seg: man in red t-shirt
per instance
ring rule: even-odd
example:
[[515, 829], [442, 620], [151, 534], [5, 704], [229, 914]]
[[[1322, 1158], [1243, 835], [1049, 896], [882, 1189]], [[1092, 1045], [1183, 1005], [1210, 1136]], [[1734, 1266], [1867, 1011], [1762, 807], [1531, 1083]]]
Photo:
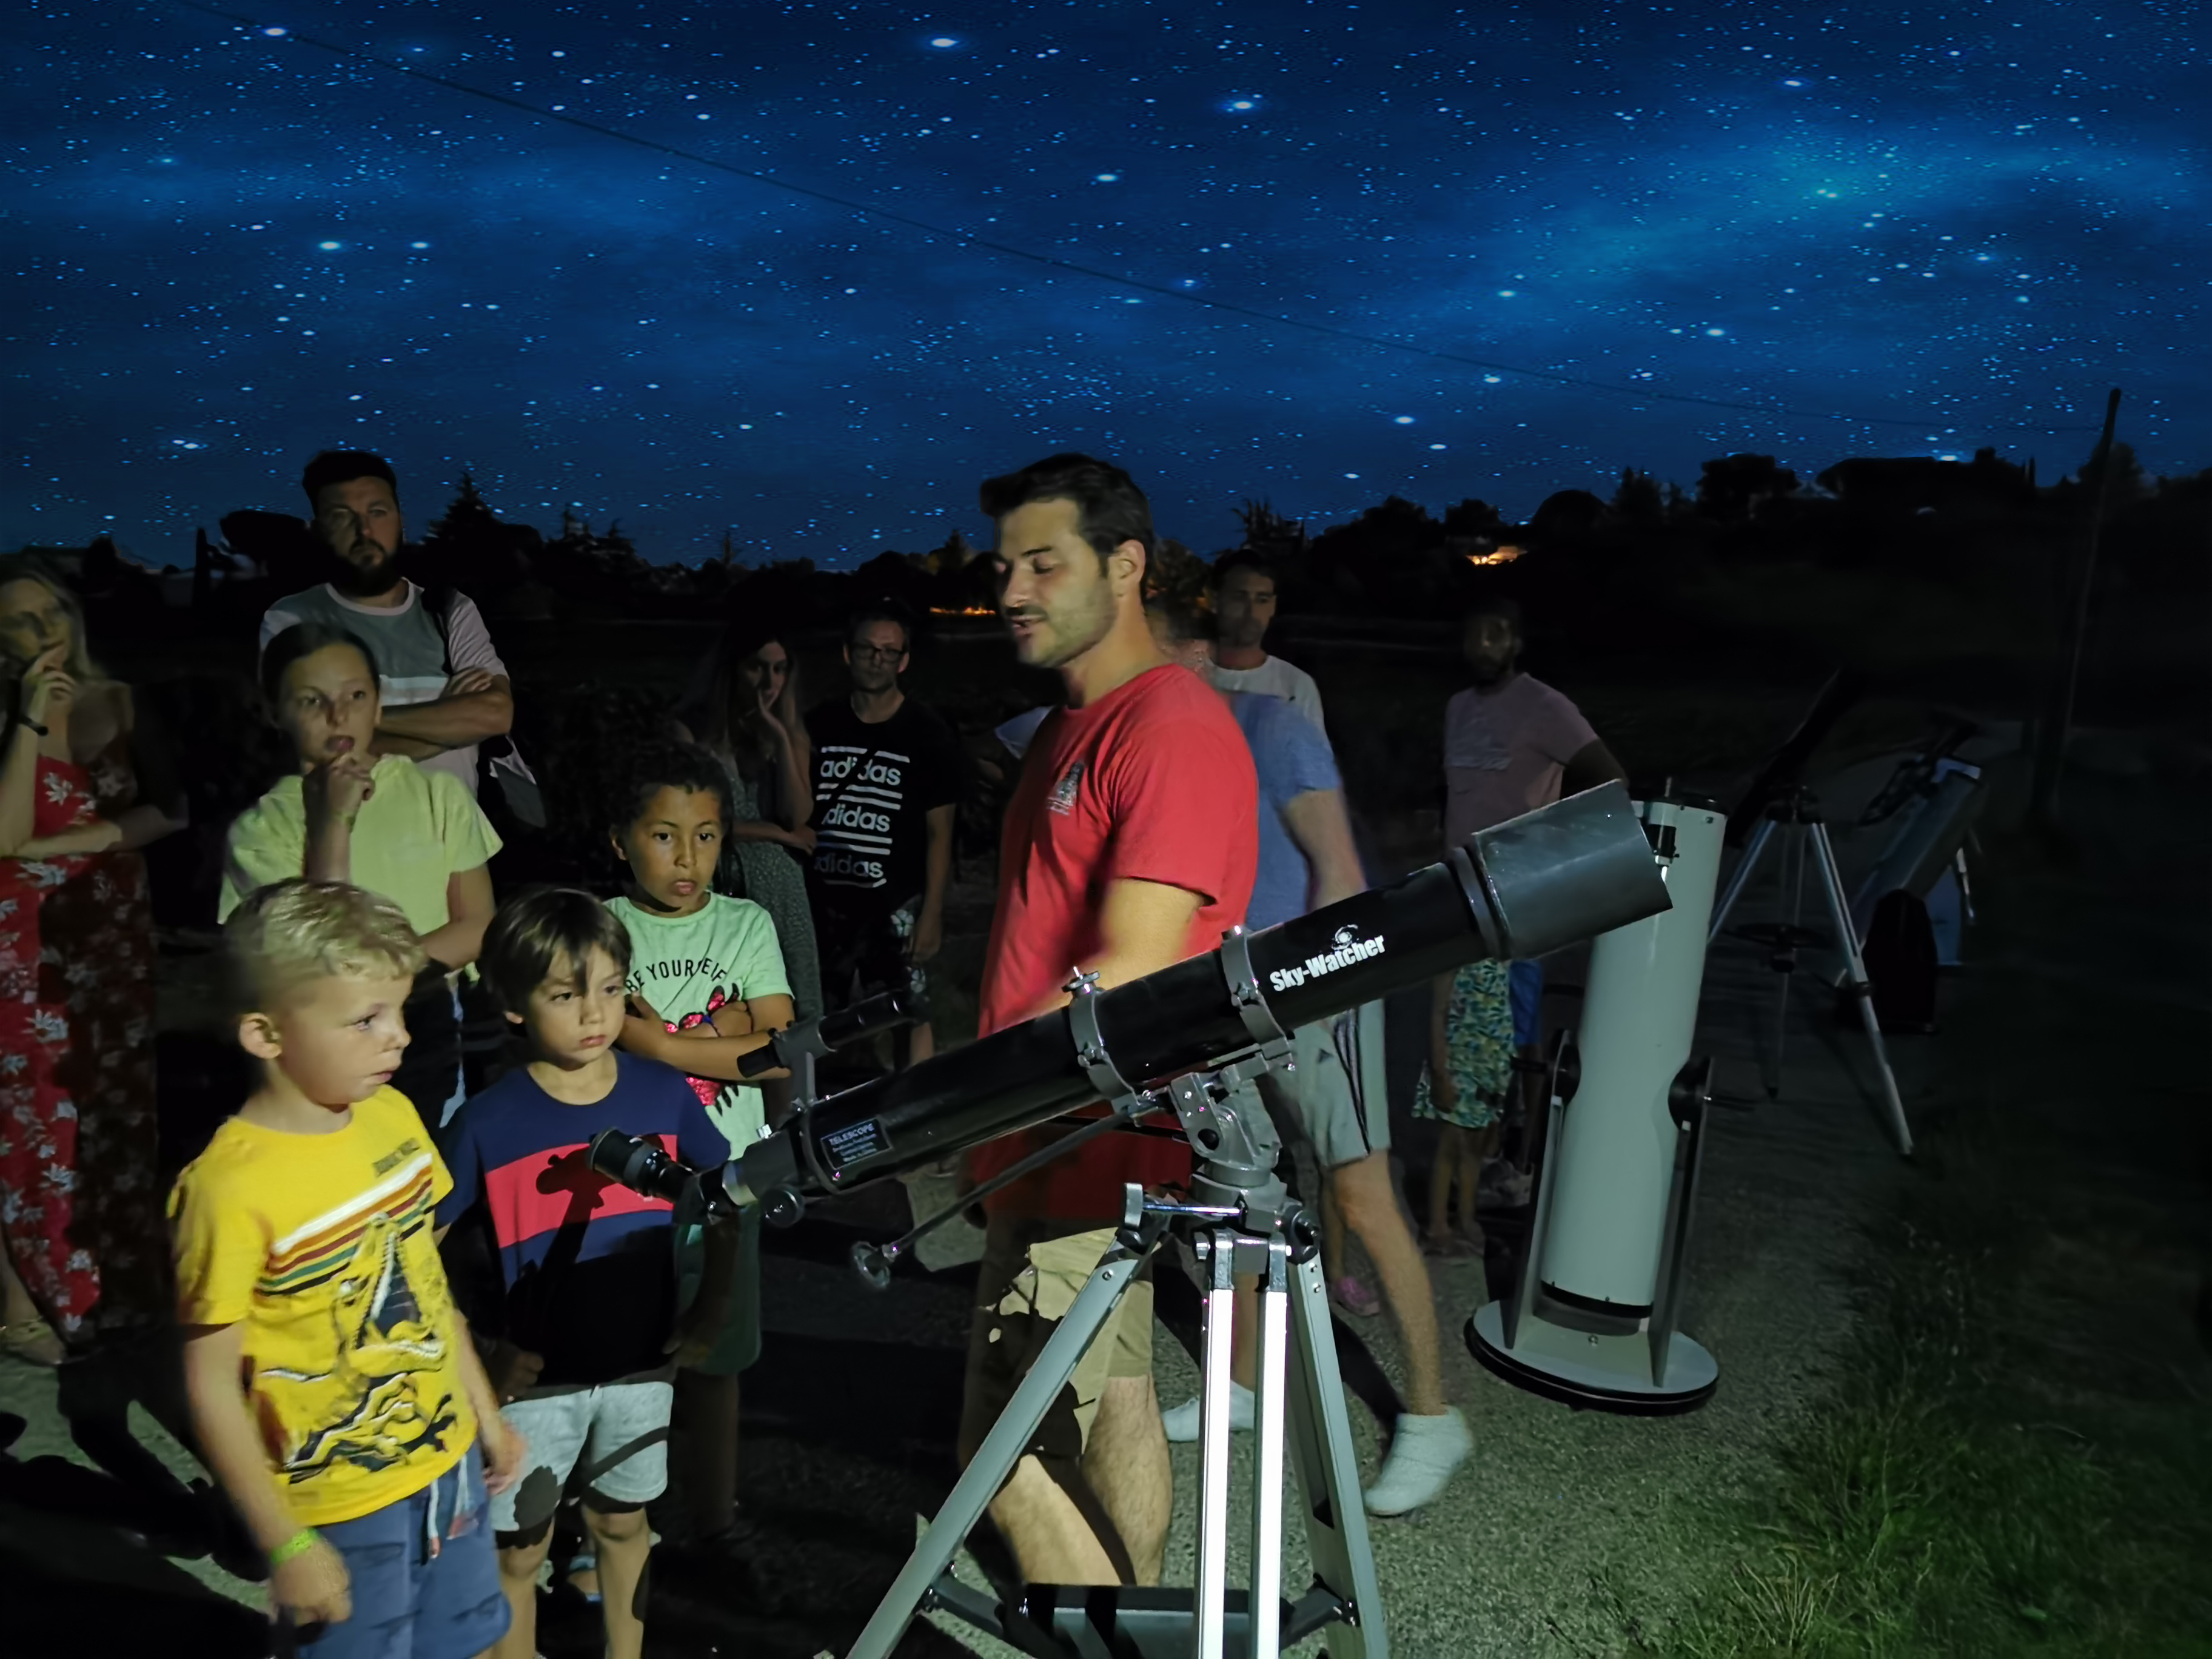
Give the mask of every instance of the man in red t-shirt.
[[[983, 1036], [1066, 1005], [1073, 971], [1095, 973], [1102, 988], [1132, 981], [1213, 947], [1243, 917], [1255, 870], [1257, 784], [1248, 747], [1218, 696], [1158, 653], [1146, 623], [1142, 593], [1155, 543], [1148, 503], [1125, 471], [1082, 455], [1060, 455], [983, 484], [981, 506], [996, 523], [1000, 603], [1023, 663], [1059, 671], [1067, 699], [1035, 735], [1003, 824], [999, 896], [983, 972], [979, 1026]], [[1097, 1339], [991, 1508], [1029, 1583], [1157, 1583], [1171, 1509], [1172, 1474], [1151, 1374], [1152, 1285], [1142, 1274]], [[963, 1464], [975, 1452], [1111, 1242], [1121, 1213], [1123, 1182], [1157, 1185], [1188, 1178], [1188, 1151], [1168, 1140], [1111, 1132], [987, 1200], [989, 1219], [970, 1346], [960, 1441]], [[970, 1152], [968, 1174], [978, 1182], [1021, 1159], [1055, 1130], [1008, 1136]]]

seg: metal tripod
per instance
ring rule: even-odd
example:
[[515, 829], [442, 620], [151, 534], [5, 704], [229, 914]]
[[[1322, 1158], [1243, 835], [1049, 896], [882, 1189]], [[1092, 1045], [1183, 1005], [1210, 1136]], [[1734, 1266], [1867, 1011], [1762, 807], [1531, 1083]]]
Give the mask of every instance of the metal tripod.
[[[1770, 1097], [1778, 1096], [1790, 990], [1799, 950], [1835, 944], [1845, 957], [1847, 976], [1841, 988], [1854, 999], [1876, 1064], [1887, 1128], [1900, 1156], [1912, 1155], [1912, 1137], [1872, 1000], [1872, 990], [1825, 820], [1816, 797], [1802, 784], [1775, 798], [1751, 836], [1711, 916], [1708, 941], [1717, 939], [1778, 830], [1789, 832], [1784, 846], [1784, 882], [1790, 892], [1790, 920], [1784, 923], [1738, 928], [1735, 934], [1770, 950], [1769, 964], [1780, 978], [1776, 1022], [1774, 1077], [1768, 1086]], [[1833, 931], [1832, 939], [1802, 926], [1804, 876], [1808, 864], [1819, 882]]]
[[[1183, 1076], [1144, 1105], [1175, 1109], [1199, 1160], [1190, 1204], [1157, 1202], [1130, 1185], [1116, 1237], [850, 1650], [850, 1659], [888, 1659], [917, 1611], [939, 1607], [1039, 1658], [1274, 1659], [1283, 1647], [1325, 1628], [1331, 1659], [1387, 1659], [1388, 1644], [1313, 1225], [1273, 1173], [1280, 1144], [1253, 1082], [1286, 1055], [1273, 1046], [1221, 1070]], [[949, 1571], [957, 1551], [1030, 1446], [1038, 1425], [1151, 1252], [1171, 1230], [1190, 1243], [1204, 1275], [1200, 1509], [1193, 1589], [1027, 1585], [1018, 1601], [1000, 1603], [959, 1583]], [[1250, 1583], [1241, 1591], [1227, 1586], [1233, 1275], [1241, 1272], [1260, 1277]], [[1286, 1451], [1299, 1476], [1315, 1582], [1293, 1603], [1281, 1600], [1282, 1487]]]

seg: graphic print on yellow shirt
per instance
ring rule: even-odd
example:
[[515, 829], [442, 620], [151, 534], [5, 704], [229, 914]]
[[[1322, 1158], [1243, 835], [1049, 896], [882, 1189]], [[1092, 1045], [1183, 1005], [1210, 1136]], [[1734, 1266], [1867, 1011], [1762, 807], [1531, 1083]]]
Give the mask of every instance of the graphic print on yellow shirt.
[[364, 1516], [420, 1490], [457, 1462], [474, 1437], [475, 1422], [459, 1388], [456, 1345], [460, 1330], [433, 1238], [433, 1210], [452, 1182], [410, 1103], [388, 1086], [354, 1108], [352, 1122], [330, 1135], [283, 1134], [232, 1118], [179, 1178], [171, 1200], [182, 1322], [193, 1325], [243, 1324], [252, 1410], [292, 1512], [306, 1525]]

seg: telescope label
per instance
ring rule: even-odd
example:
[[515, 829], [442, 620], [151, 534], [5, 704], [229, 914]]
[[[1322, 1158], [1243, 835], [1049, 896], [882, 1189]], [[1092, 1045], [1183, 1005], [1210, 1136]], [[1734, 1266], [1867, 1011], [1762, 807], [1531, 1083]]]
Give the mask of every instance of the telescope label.
[[1356, 926], [1348, 924], [1336, 930], [1330, 951], [1309, 957], [1302, 966], [1278, 969], [1269, 973], [1271, 988], [1278, 992], [1292, 989], [1344, 969], [1382, 956], [1388, 949], [1386, 938], [1362, 939]]
[[821, 1151], [832, 1167], [840, 1170], [890, 1151], [890, 1144], [878, 1119], [868, 1119], [824, 1135], [820, 1141]]

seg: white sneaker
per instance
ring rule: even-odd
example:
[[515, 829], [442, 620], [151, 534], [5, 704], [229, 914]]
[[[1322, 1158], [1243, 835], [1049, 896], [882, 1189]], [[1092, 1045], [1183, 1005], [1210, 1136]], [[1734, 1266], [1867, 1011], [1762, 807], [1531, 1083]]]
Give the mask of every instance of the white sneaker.
[[[1194, 1443], [1200, 1439], [1202, 1413], [1202, 1400], [1196, 1395], [1182, 1404], [1161, 1413], [1167, 1441], [1171, 1443]], [[1255, 1397], [1252, 1389], [1231, 1380], [1231, 1427], [1233, 1432], [1249, 1432], [1255, 1425]]]
[[1459, 1409], [1449, 1407], [1441, 1416], [1400, 1415], [1388, 1455], [1374, 1483], [1364, 1491], [1365, 1507], [1372, 1514], [1387, 1516], [1404, 1514], [1430, 1503], [1441, 1493], [1455, 1469], [1472, 1450], [1472, 1436]]

